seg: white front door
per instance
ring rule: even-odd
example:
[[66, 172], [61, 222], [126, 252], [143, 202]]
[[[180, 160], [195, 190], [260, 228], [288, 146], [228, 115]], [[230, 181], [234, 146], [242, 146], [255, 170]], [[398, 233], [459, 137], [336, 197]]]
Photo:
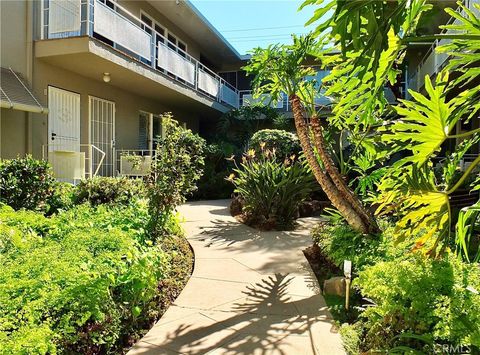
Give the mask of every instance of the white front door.
[[82, 154], [80, 152], [80, 95], [76, 93], [50, 86], [48, 88], [48, 103], [49, 107], [48, 122], [48, 156], [53, 168], [55, 176], [66, 181], [84, 178], [84, 162]]
[[48, 103], [49, 107], [48, 124], [49, 151], [69, 151], [80, 152], [80, 94], [49, 86], [48, 89]]
[[113, 176], [115, 169], [114, 151], [115, 145], [115, 102], [110, 101], [95, 97], [89, 95], [89, 108], [90, 142], [94, 147], [92, 150], [92, 162], [93, 174], [98, 170], [97, 175], [106, 176]]

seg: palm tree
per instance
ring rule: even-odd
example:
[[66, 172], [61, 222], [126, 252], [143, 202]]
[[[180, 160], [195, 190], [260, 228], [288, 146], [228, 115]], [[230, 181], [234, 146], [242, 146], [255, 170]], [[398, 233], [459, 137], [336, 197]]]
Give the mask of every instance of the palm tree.
[[282, 92], [287, 94], [292, 108], [297, 133], [306, 159], [316, 179], [333, 205], [342, 215], [352, 228], [362, 233], [379, 233], [378, 225], [370, 212], [364, 207], [359, 199], [348, 186], [345, 177], [341, 175], [335, 164], [327, 147], [322, 126], [314, 102], [317, 90], [315, 86], [315, 81], [304, 78], [315, 74], [314, 69], [302, 65], [309, 55], [317, 51], [318, 45], [312, 36], [294, 37], [292, 45], [272, 45], [264, 49], [256, 48], [249, 63], [244, 69], [249, 73], [255, 75], [253, 82], [255, 93], [267, 93], [271, 95], [273, 100], [278, 99]]

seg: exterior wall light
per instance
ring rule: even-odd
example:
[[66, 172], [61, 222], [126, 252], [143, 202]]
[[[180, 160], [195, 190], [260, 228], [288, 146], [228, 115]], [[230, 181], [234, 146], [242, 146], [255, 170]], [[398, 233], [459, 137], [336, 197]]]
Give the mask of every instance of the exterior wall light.
[[109, 83], [111, 80], [110, 73], [106, 72], [104, 73], [103, 74], [103, 80], [105, 83]]

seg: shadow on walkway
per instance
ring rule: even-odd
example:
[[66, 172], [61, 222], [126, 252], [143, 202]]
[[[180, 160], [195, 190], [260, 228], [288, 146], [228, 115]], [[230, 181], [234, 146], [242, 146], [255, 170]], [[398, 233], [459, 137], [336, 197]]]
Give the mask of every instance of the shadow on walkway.
[[261, 231], [240, 223], [234, 220], [215, 219], [211, 221], [209, 226], [200, 228], [201, 234], [194, 239], [211, 242], [206, 246], [230, 246], [237, 243], [247, 241], [255, 242], [248, 245], [248, 250], [251, 251], [252, 246], [265, 251], [272, 250], [276, 250], [288, 248], [300, 248], [305, 245], [305, 239], [295, 237], [303, 235], [299, 232], [295, 231], [281, 232], [283, 231]]
[[[317, 353], [314, 343], [315, 334], [312, 334], [312, 325], [321, 322], [327, 327], [331, 327], [328, 312], [319, 295], [294, 300], [287, 293], [287, 289], [293, 278], [287, 275], [277, 274], [263, 278], [258, 284], [250, 286], [243, 292], [247, 298], [247, 302], [237, 303], [232, 306], [232, 312], [225, 313], [232, 316], [207, 326], [194, 328], [190, 325], [182, 324], [174, 330], [167, 333], [166, 339], [159, 344], [149, 344], [157, 346], [161, 349], [177, 351], [183, 354], [205, 354], [220, 347], [221, 353], [242, 354], [263, 354], [270, 353], [287, 354], [295, 354], [290, 347], [286, 338], [292, 336], [301, 336], [302, 347], [311, 354]], [[209, 317], [215, 310], [211, 312], [205, 311], [203, 315]], [[236, 330], [232, 332], [221, 332], [227, 329]], [[148, 339], [144, 339], [145, 345], [148, 349]], [[310, 349], [305, 349], [307, 343]]]

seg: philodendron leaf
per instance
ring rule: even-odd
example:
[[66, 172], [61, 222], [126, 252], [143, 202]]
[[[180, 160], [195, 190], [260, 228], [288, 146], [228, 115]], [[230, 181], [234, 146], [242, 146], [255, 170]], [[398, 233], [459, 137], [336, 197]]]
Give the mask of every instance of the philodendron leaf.
[[383, 179], [379, 186], [380, 195], [377, 199], [379, 206], [376, 213], [379, 215], [388, 213], [394, 210], [399, 214], [400, 218], [396, 226], [396, 234], [399, 241], [408, 240], [415, 241], [415, 248], [421, 248], [425, 246], [430, 239], [435, 238], [434, 249], [438, 244], [438, 238], [448, 233], [448, 227], [450, 219], [448, 195], [442, 191], [438, 191], [435, 185], [433, 173], [431, 166], [424, 166], [418, 169], [415, 164], [407, 167], [403, 167], [401, 171], [390, 175]]
[[402, 146], [406, 149], [411, 151], [412, 154], [402, 160], [403, 163], [414, 163], [421, 167], [428, 159], [438, 153], [443, 143], [454, 128], [460, 116], [455, 110], [463, 101], [463, 97], [458, 97], [448, 100], [445, 93], [446, 83], [448, 79], [448, 73], [444, 72], [439, 74], [435, 87], [428, 76], [425, 77], [425, 88], [427, 92], [426, 96], [420, 93], [410, 90], [412, 96], [415, 101], [405, 100], [401, 100], [402, 105], [395, 106], [396, 112], [400, 115], [400, 119], [396, 121], [390, 126], [384, 129], [386, 133], [382, 135], [382, 142], [396, 146]]
[[472, 191], [480, 190], [480, 174], [475, 181], [471, 184], [472, 188]]
[[416, 248], [423, 247], [428, 240], [437, 234], [444, 232], [449, 220], [448, 205], [448, 195], [442, 192], [416, 191], [414, 190], [404, 197], [404, 209], [410, 211], [405, 214], [397, 224], [397, 230], [405, 237], [413, 236], [420, 231], [424, 232], [420, 238], [416, 240]]
[[136, 306], [135, 306], [133, 307], [132, 308], [132, 313], [134, 317], [138, 317], [141, 313], [142, 311], [140, 307]]

